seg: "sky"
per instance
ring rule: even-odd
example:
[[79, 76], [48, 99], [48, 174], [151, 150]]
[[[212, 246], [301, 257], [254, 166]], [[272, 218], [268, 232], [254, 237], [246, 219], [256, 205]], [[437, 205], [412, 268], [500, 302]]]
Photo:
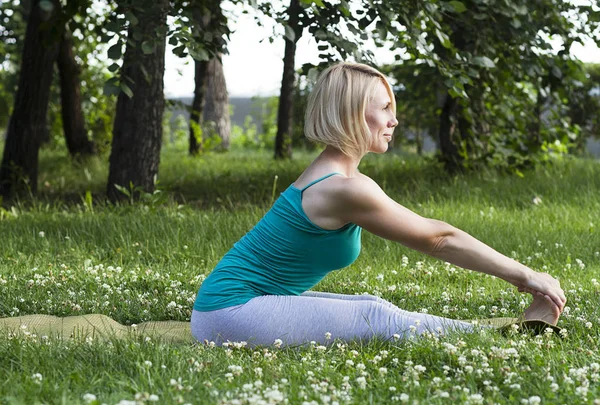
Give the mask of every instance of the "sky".
[[[275, 39], [271, 44], [268, 39], [273, 31], [273, 25], [258, 27], [251, 14], [242, 14], [230, 20], [230, 28], [233, 32], [228, 45], [229, 53], [223, 57], [224, 72], [230, 97], [245, 97], [278, 95], [281, 83], [283, 66], [284, 40], [280, 37]], [[165, 88], [166, 97], [192, 97], [194, 88], [194, 65], [191, 57], [183, 59], [172, 54], [172, 47], [168, 46], [166, 57]], [[319, 57], [316, 42], [307, 33], [298, 41], [296, 57], [296, 68], [300, 68], [305, 63], [319, 63]], [[593, 62], [600, 63], [600, 50], [594, 43], [583, 46], [577, 44], [572, 47], [572, 51], [575, 56], [585, 62]], [[375, 55], [375, 59], [378, 64], [392, 63], [394, 59], [392, 50], [371, 48]]]

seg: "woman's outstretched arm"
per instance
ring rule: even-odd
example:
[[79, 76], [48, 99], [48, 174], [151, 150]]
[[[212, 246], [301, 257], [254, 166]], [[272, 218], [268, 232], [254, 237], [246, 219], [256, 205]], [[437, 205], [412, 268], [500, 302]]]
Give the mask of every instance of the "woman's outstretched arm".
[[386, 195], [384, 191], [372, 180], [365, 176], [345, 179], [342, 185], [330, 191], [335, 194], [335, 213], [344, 221], [355, 223], [370, 232], [387, 239], [399, 242], [408, 247], [464, 268], [496, 276], [518, 287], [520, 291], [537, 292], [549, 296], [562, 312], [566, 299], [558, 281], [546, 273], [537, 272], [518, 262], [498, 252], [465, 232], [442, 221], [425, 218], [402, 206]]

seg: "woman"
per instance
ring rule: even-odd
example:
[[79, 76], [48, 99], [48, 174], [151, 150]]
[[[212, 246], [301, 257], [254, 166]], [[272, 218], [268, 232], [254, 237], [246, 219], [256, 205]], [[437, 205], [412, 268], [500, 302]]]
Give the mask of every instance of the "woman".
[[340, 63], [324, 71], [317, 82], [308, 102], [304, 131], [308, 138], [326, 145], [324, 150], [280, 197], [259, 223], [228, 252], [202, 284], [195, 303], [191, 322], [192, 334], [200, 341], [245, 341], [252, 345], [269, 345], [279, 338], [284, 346], [314, 341], [323, 343], [330, 338], [353, 339], [368, 339], [376, 335], [386, 337], [452, 329], [472, 331], [472, 324], [426, 314], [407, 312], [380, 298], [367, 295], [344, 295], [307, 291], [329, 272], [350, 265], [360, 254], [360, 237], [362, 229], [459, 266], [499, 277], [518, 287], [519, 291], [533, 293], [533, 302], [524, 314], [525, 319], [540, 319], [555, 325], [566, 301], [559, 282], [547, 274], [537, 272], [499, 253], [462, 231], [443, 222], [419, 216], [390, 199], [375, 182], [358, 171], [361, 158], [370, 152], [385, 153], [396, 125], [394, 95], [384, 76], [375, 69], [362, 64]]

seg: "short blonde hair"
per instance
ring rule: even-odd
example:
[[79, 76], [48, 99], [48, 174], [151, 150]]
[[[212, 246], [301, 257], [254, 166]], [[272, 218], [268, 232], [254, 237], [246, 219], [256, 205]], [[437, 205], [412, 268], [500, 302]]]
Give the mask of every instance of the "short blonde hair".
[[366, 154], [372, 142], [372, 137], [365, 118], [365, 113], [368, 102], [372, 99], [379, 83], [383, 83], [387, 88], [394, 112], [396, 105], [392, 89], [383, 74], [377, 70], [367, 65], [355, 63], [342, 62], [327, 68], [319, 77], [309, 97], [305, 118], [305, 125], [304, 129], [307, 139], [335, 147], [350, 157], [359, 158]]

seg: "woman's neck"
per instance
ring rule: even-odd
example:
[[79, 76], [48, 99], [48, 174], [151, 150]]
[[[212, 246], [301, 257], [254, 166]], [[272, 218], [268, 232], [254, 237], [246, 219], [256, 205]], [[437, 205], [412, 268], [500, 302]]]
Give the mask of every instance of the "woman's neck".
[[316, 159], [316, 163], [330, 165], [338, 169], [335, 170], [349, 177], [355, 177], [359, 174], [358, 169], [361, 159], [353, 158], [346, 155], [338, 149], [328, 145]]

